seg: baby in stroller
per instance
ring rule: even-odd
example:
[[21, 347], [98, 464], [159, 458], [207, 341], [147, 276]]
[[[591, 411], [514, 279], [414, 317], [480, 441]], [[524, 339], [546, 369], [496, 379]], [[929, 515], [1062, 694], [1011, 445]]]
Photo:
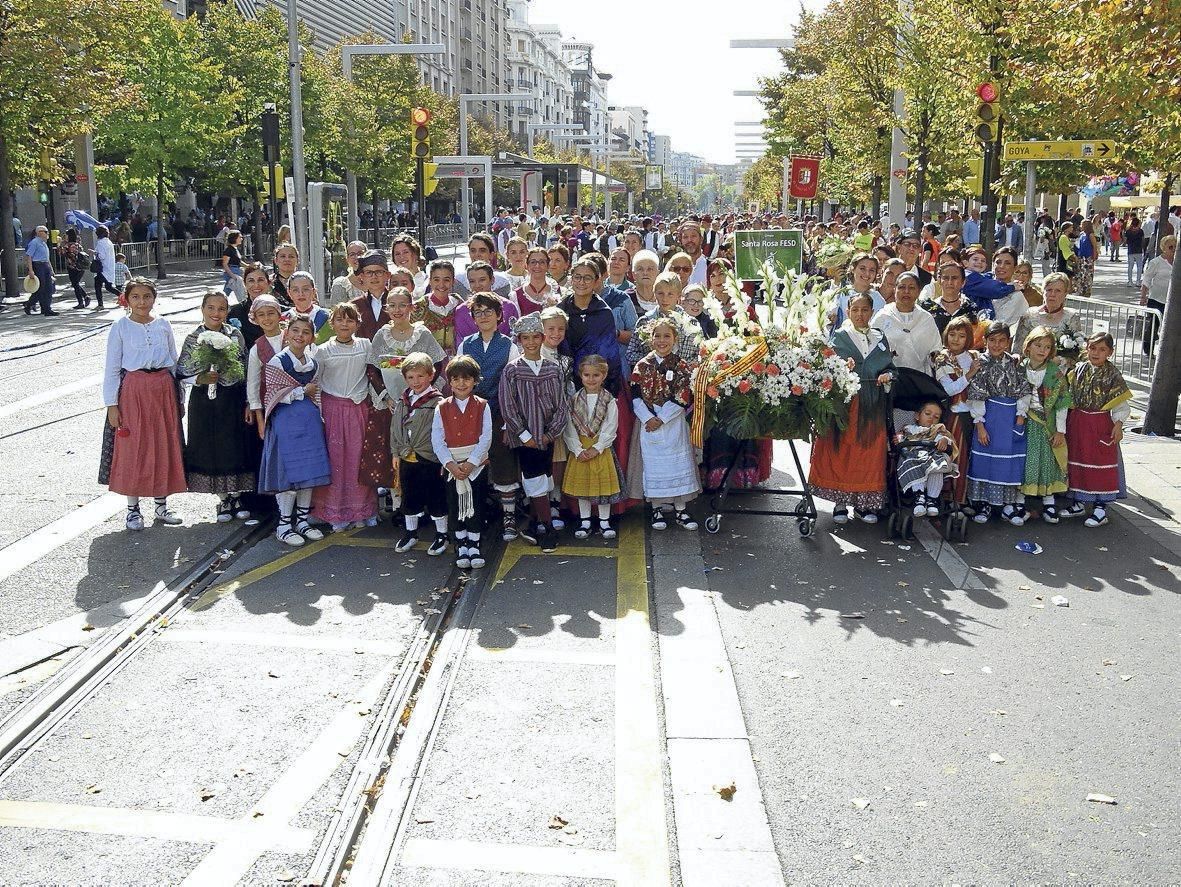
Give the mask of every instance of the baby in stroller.
[[943, 406], [938, 400], [929, 399], [916, 410], [913, 423], [905, 425], [895, 436], [897, 487], [901, 496], [914, 495], [913, 517], [936, 517], [941, 513], [940, 500], [946, 479], [958, 476], [958, 443], [942, 423]]

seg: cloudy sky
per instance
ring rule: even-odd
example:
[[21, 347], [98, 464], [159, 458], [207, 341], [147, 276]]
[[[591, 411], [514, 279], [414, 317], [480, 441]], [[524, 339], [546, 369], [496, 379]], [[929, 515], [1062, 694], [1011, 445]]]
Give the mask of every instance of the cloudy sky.
[[[613, 75], [608, 94], [612, 105], [641, 105], [649, 109], [650, 128], [656, 133], [671, 136], [673, 150], [694, 152], [712, 162], [727, 163], [734, 161], [734, 122], [762, 120], [762, 107], [756, 98], [732, 96], [733, 91], [757, 88], [757, 77], [772, 74], [780, 67], [777, 50], [729, 48], [730, 39], [787, 37], [800, 9], [798, 0], [781, 6], [761, 0], [730, 0], [702, 5], [708, 14], [693, 17], [692, 6], [660, 0], [598, 0], [590, 5], [548, 0], [532, 0], [530, 12], [531, 24], [557, 23], [567, 38], [593, 42], [595, 67]], [[825, 0], [805, 0], [807, 8], [823, 8]]]

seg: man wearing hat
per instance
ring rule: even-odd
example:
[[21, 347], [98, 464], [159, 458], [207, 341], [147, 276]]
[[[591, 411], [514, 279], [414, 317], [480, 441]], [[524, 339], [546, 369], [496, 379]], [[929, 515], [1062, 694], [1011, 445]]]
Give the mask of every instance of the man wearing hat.
[[49, 232], [47, 226], [41, 225], [36, 228], [35, 235], [26, 246], [25, 253], [28, 266], [28, 275], [37, 279], [39, 283], [38, 288], [30, 294], [24, 305], [25, 315], [32, 315], [34, 305], [39, 304], [42, 316], [56, 316], [57, 312], [52, 311], [52, 300], [55, 290], [55, 281], [50, 259], [50, 253], [48, 244]]
[[932, 274], [923, 268], [920, 261], [922, 250], [922, 243], [920, 235], [913, 228], [907, 228], [902, 231], [896, 244], [899, 256], [907, 266], [905, 270], [914, 272], [918, 276], [921, 288], [932, 282]]
[[355, 336], [372, 340], [378, 330], [389, 322], [389, 315], [385, 308], [385, 298], [388, 286], [389, 276], [388, 264], [384, 252], [376, 250], [368, 250], [357, 261], [356, 276], [360, 281], [365, 294], [352, 300], [360, 315], [360, 323]]

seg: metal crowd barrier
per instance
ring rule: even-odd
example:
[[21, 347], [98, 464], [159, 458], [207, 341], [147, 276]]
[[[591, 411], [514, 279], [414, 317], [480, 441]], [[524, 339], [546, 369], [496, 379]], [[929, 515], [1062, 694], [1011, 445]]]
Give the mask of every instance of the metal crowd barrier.
[[[223, 249], [222, 243], [214, 238], [193, 238], [185, 240], [165, 240], [165, 266], [185, 266], [186, 270], [205, 267], [212, 271], [219, 264]], [[126, 255], [128, 268], [133, 272], [147, 271], [156, 265], [156, 246], [154, 242], [129, 242], [115, 245], [115, 252]], [[56, 274], [66, 274], [64, 257], [57, 248], [51, 248], [51, 260]], [[253, 258], [254, 253], [252, 238], [245, 235], [240, 250], [244, 258]], [[19, 247], [15, 252], [19, 269], [23, 275], [25, 250]]]
[[1158, 356], [1157, 349], [1163, 318], [1159, 310], [1132, 304], [1114, 302], [1073, 296], [1067, 296], [1067, 307], [1076, 311], [1083, 332], [1088, 335], [1105, 331], [1113, 337], [1115, 348], [1111, 359], [1126, 379], [1150, 384]]

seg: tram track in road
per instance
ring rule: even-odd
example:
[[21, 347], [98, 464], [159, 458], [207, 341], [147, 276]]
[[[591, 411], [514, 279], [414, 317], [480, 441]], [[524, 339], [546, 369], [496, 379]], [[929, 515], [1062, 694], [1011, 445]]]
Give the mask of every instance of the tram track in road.
[[[128, 667], [145, 653], [214, 638], [220, 642], [300, 650], [337, 649], [349, 652], [381, 652], [391, 657], [338, 715], [357, 737], [342, 741], [338, 724], [324, 724], [308, 747], [294, 747], [282, 770], [267, 777], [273, 783], [255, 807], [266, 810], [266, 823], [295, 822], [294, 814], [321, 788], [319, 779], [335, 773], [331, 811], [309, 835], [319, 842], [307, 846], [308, 875], [302, 883], [341, 884], [364, 837], [378, 798], [409, 800], [409, 779], [421, 760], [430, 730], [446, 700], [434, 691], [458, 655], [453, 628], [470, 615], [488, 579], [452, 568], [417, 618], [404, 647], [367, 639], [364, 631], [318, 641], [262, 632], [205, 631], [193, 621], [218, 601], [324, 550], [387, 549], [389, 539], [341, 533], [272, 559], [251, 557], [232, 568], [270, 535], [271, 526], [242, 527], [207, 552], [191, 569], [158, 587], [133, 615], [62, 669], [0, 724], [0, 786], [21, 772], [17, 786], [34, 775], [60, 739], [50, 739], [77, 714], [84, 720], [105, 708], [116, 689], [145, 667]], [[261, 856], [276, 849], [274, 834], [254, 828], [248, 817], [238, 838], [219, 842], [187, 876], [189, 883], [235, 883]], [[121, 820], [139, 815], [126, 806], [106, 814], [98, 807], [59, 804], [65, 830], [117, 835]], [[6, 827], [42, 828], [55, 807], [34, 802], [0, 800], [0, 819]], [[358, 741], [355, 761], [342, 773], [338, 748]], [[327, 743], [329, 755], [319, 752], [320, 777], [308, 777], [305, 759], [317, 760], [315, 751]], [[352, 704], [365, 697], [373, 717], [360, 722]], [[5, 796], [21, 798], [20, 789], [4, 788]], [[490, 552], [489, 562], [495, 565], [499, 552]], [[133, 770], [127, 779], [141, 781]]]
[[188, 571], [171, 581], [161, 580], [142, 606], [104, 639], [76, 658], [13, 712], [0, 726], [0, 783], [23, 760], [36, 745], [66, 719], [116, 673], [154, 640], [157, 636], [194, 596], [216, 579], [217, 575], [270, 534], [272, 525], [265, 522], [253, 527], [244, 525], [212, 548]]

